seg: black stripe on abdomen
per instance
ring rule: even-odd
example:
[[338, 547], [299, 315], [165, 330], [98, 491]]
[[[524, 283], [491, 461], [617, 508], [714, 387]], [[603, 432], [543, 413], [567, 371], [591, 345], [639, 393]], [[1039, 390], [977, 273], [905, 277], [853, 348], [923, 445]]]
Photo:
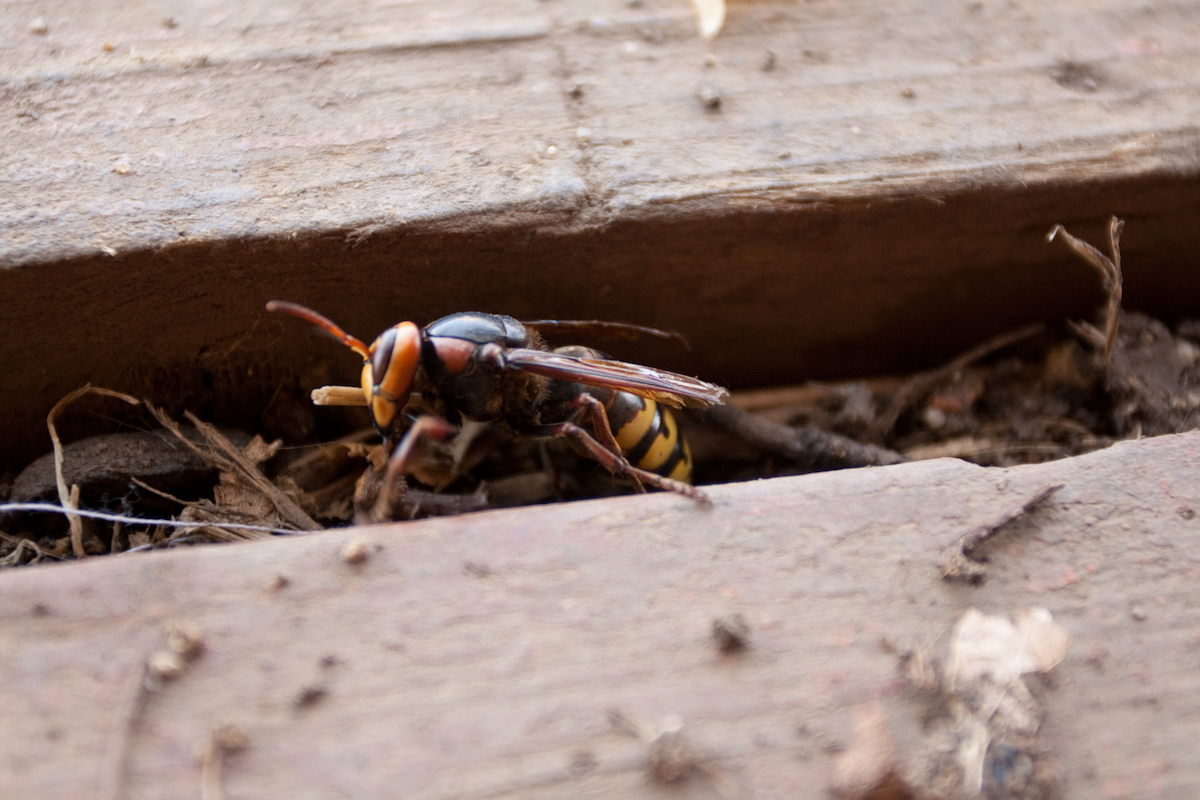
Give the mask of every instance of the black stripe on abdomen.
[[622, 452], [629, 461], [640, 468], [680, 480], [689, 480], [691, 472], [690, 451], [679, 432], [677, 420], [669, 409], [651, 400], [626, 392], [618, 392], [607, 410], [610, 426]]

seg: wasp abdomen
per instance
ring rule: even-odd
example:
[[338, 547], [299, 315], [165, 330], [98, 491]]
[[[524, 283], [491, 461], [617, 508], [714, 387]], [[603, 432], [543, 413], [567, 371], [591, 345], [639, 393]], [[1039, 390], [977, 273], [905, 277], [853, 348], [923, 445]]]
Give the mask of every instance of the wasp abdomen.
[[605, 409], [611, 430], [626, 459], [639, 468], [680, 481], [689, 482], [691, 478], [692, 462], [690, 450], [685, 439], [681, 436], [677, 420], [671, 410], [653, 400], [623, 391], [616, 391]]

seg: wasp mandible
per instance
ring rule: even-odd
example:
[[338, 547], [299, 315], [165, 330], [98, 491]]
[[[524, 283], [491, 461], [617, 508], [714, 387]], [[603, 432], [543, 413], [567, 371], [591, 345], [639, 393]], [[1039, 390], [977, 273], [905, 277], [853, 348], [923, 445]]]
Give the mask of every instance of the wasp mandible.
[[[412, 322], [401, 322], [383, 332], [369, 347], [317, 312], [289, 301], [270, 301], [266, 310], [298, 316], [330, 334], [364, 358], [360, 386], [374, 426], [385, 439], [395, 443], [380, 499], [386, 502], [421, 437], [447, 438], [463, 420], [493, 423], [517, 436], [539, 439], [563, 438], [614, 473], [630, 479], [640, 490], [642, 483], [707, 502], [707, 496], [691, 484], [692, 456], [669, 407], [705, 407], [723, 402], [729, 395], [725, 388], [680, 374], [607, 358], [599, 352], [579, 345], [550, 350], [537, 329], [595, 327], [671, 336], [665, 332], [622, 323], [543, 321], [524, 323], [505, 315], [471, 312], [448, 315], [422, 328]], [[412, 418], [411, 399], [429, 413]]]

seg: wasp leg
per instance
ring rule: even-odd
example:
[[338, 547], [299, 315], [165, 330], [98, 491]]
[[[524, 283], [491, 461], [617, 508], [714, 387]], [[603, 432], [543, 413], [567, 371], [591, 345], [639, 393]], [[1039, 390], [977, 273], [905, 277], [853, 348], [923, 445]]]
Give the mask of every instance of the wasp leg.
[[458, 429], [452, 424], [436, 416], [424, 415], [417, 418], [407, 430], [393, 451], [388, 463], [376, 501], [370, 513], [370, 522], [381, 522], [391, 520], [394, 514], [395, 504], [404, 491], [404, 477], [408, 463], [418, 443], [427, 436], [442, 442]]
[[711, 501], [707, 494], [691, 484], [665, 477], [634, 466], [620, 454], [607, 449], [582, 427], [575, 423], [566, 422], [554, 424], [530, 426], [522, 430], [522, 434], [533, 437], [569, 438], [584, 448], [589, 455], [610, 471], [628, 477], [637, 479], [656, 488], [681, 494], [707, 506], [712, 506]]
[[[596, 398], [586, 392], [578, 395], [571, 405], [578, 407], [585, 407], [590, 414], [591, 418], [593, 433], [596, 439], [604, 448], [612, 453], [620, 453], [621, 449], [614, 436], [603, 404]], [[628, 474], [636, 490], [643, 494], [646, 490], [636, 475]]]

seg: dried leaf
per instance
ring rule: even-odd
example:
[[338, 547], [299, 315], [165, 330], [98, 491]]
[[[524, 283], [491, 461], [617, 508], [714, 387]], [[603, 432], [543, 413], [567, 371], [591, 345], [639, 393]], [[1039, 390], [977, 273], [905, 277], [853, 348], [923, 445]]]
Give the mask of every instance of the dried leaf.
[[253, 438], [243, 450], [243, 453], [249, 462], [256, 465], [260, 464], [273, 458], [282, 446], [282, 440], [276, 440], [270, 443], [266, 443], [261, 436], [256, 434]]
[[987, 677], [1004, 686], [1015, 683], [1023, 673], [1047, 671], [1059, 663], [1065, 655], [1069, 644], [1069, 634], [1053, 621], [1051, 613], [1042, 607], [1021, 612], [1015, 625], [1004, 617], [985, 615], [975, 609], [969, 609], [960, 619], [955, 629], [952, 649], [947, 667], [947, 676], [952, 686], [961, 686]]

